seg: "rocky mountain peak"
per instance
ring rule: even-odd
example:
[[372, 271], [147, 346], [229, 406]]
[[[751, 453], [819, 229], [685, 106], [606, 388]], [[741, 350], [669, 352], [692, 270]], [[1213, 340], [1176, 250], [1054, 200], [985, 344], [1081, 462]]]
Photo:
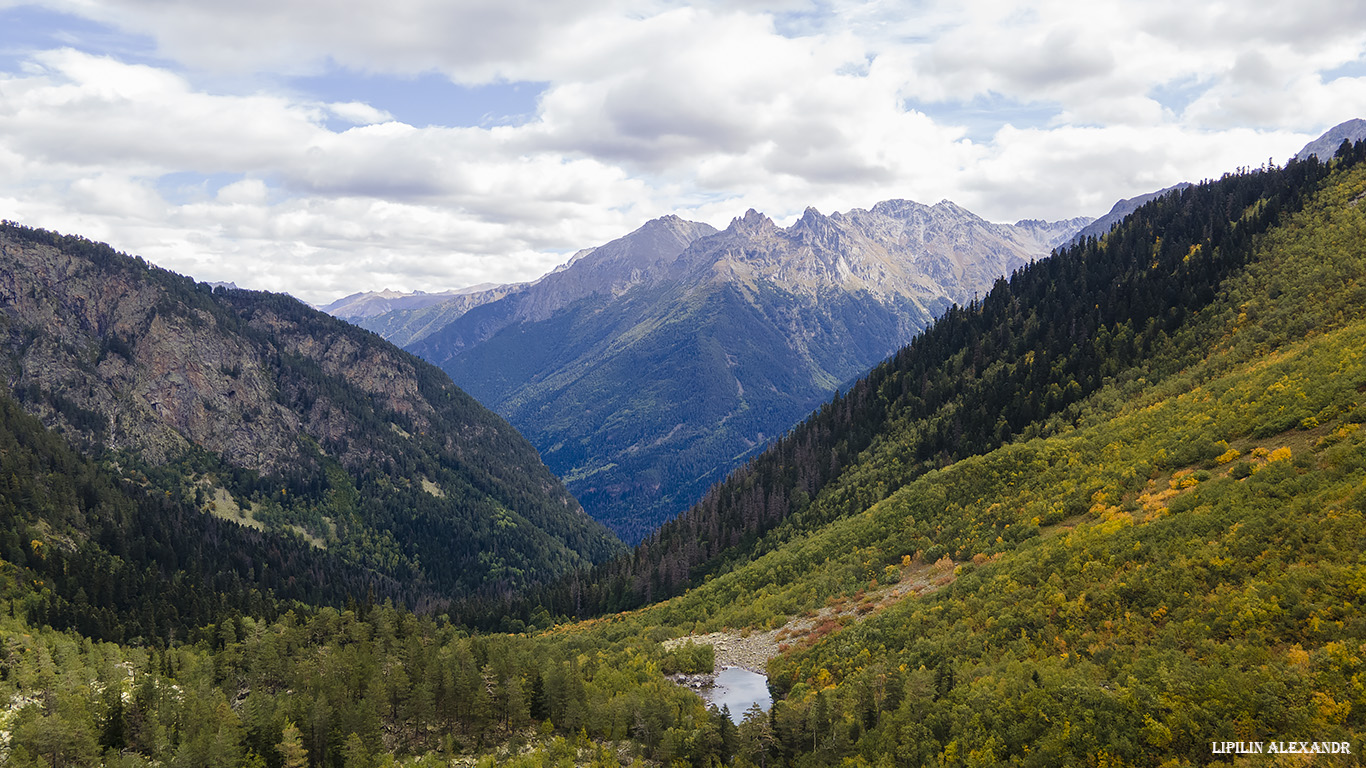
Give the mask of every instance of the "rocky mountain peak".
[[1296, 159], [1304, 160], [1313, 155], [1318, 156], [1319, 160], [1325, 162], [1333, 158], [1344, 140], [1354, 142], [1366, 139], [1366, 120], [1355, 118], [1338, 124], [1304, 147], [1295, 155]]
[[802, 216], [789, 230], [802, 241], [808, 244], [820, 243], [827, 248], [838, 249], [839, 228], [836, 220], [821, 214], [815, 207], [807, 207]]
[[693, 224], [674, 214], [669, 214], [649, 220], [633, 233], [658, 232], [676, 232], [686, 228]]
[[745, 234], [750, 235], [778, 229], [776, 225], [770, 218], [750, 207], [743, 216], [735, 218], [728, 227], [728, 231], [738, 234]]
[[875, 203], [870, 212], [874, 214], [894, 218], [904, 218], [914, 213], [921, 213], [928, 210], [927, 206], [914, 201], [902, 199], [892, 199]]
[[1057, 221], [1048, 221], [1040, 219], [1026, 219], [1016, 222], [1013, 226], [1017, 229], [1031, 234], [1051, 250], [1067, 244], [1077, 232], [1092, 223], [1094, 219], [1090, 217], [1075, 217]]

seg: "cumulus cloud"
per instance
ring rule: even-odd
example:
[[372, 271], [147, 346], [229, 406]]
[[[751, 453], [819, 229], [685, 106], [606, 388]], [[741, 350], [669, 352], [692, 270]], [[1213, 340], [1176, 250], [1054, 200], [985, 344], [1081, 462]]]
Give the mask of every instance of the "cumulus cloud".
[[[323, 301], [351, 291], [389, 287], [424, 290], [534, 278], [579, 248], [611, 239], [655, 216], [673, 212], [721, 226], [750, 206], [789, 221], [810, 204], [830, 212], [901, 196], [930, 203], [947, 197], [992, 220], [1102, 214], [1115, 199], [1289, 155], [1328, 126], [1366, 112], [1366, 80], [1349, 74], [1366, 52], [1366, 11], [1355, 3], [1315, 0], [1238, 5], [1167, 0], [916, 2], [760, 0], [745, 3], [601, 0], [580, 2], [396, 0], [383, 6], [357, 0], [168, 4], [151, 0], [58, 0], [48, 6], [148, 39], [157, 59], [91, 49], [77, 37], [66, 48], [34, 50], [0, 78], [0, 202], [6, 217], [101, 238], [201, 279], [226, 279]], [[538, 83], [536, 112], [510, 125], [412, 126], [363, 99], [309, 96], [283, 84], [296, 75], [343, 71], [403, 75], [437, 72], [462, 84]], [[1011, 118], [980, 113], [982, 103], [1016, 105]]]
[[556, 39], [566, 26], [619, 5], [615, 0], [582, 0], [572, 3], [537, 0], [401, 0], [380, 4], [365, 0], [241, 0], [231, 3], [195, 1], [168, 3], [157, 0], [56, 0], [48, 5], [130, 32], [152, 36], [161, 55], [196, 69], [217, 72], [262, 72], [315, 73], [333, 62], [362, 71], [422, 72], [435, 69], [459, 74], [463, 80], [480, 80], [495, 70], [516, 66]]
[[[356, 282], [436, 289], [488, 280], [529, 280], [555, 265], [556, 252], [577, 243], [612, 237], [644, 216], [633, 208], [650, 195], [646, 186], [615, 167], [590, 159], [527, 153], [502, 130], [417, 128], [391, 122], [333, 131], [325, 125], [335, 106], [293, 102], [282, 97], [213, 95], [194, 90], [185, 79], [165, 71], [68, 50], [40, 54], [30, 72], [0, 80], [0, 162], [8, 171], [8, 217], [104, 239], [202, 279], [227, 279], [319, 300]], [[248, 176], [220, 187], [207, 199], [174, 205], [156, 191], [158, 178], [186, 172]], [[378, 115], [352, 110], [367, 121]]]

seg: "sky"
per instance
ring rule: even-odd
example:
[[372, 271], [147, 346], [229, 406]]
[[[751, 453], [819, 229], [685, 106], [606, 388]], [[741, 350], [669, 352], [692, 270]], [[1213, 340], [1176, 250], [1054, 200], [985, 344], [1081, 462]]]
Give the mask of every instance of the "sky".
[[364, 289], [437, 290], [535, 279], [582, 249], [614, 239], [659, 216], [673, 214], [723, 227], [752, 207], [786, 225], [810, 205], [828, 214], [899, 197], [930, 204], [947, 198], [992, 221], [1103, 215], [1117, 199], [1286, 159], [1334, 124], [1366, 114], [1366, 4], [1350, 0], [1230, 2], [1178, 0], [719, 1], [519, 0], [57, 0], [35, 4], [0, 0], [0, 218], [99, 240], [196, 279], [290, 293], [318, 304]]

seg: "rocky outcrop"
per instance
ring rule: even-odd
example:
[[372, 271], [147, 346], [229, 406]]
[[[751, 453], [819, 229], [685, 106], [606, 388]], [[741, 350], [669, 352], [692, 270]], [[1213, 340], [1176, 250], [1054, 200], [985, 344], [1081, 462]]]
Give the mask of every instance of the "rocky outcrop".
[[[421, 429], [429, 426], [435, 410], [417, 389], [413, 359], [396, 349], [353, 337], [342, 323], [327, 331], [301, 320], [308, 311], [283, 296], [252, 306], [255, 297], [248, 292], [209, 292], [185, 280], [183, 297], [168, 292], [165, 282], [175, 277], [131, 260], [102, 264], [65, 249], [6, 238], [0, 241], [0, 307], [4, 312], [12, 388], [20, 394], [46, 392], [52, 397], [27, 397], [49, 420], [115, 450], [134, 450], [154, 463], [164, 462], [192, 445], [221, 455], [233, 464], [269, 474], [304, 463], [298, 438], [302, 434], [328, 444], [360, 430], [359, 423], [325, 394], [303, 413], [283, 404], [279, 360], [282, 354], [308, 361], [354, 390], [375, 397], [383, 409], [405, 416]], [[370, 455], [344, 455], [347, 464], [358, 465]], [[98, 421], [82, 412], [99, 414]]]
[[166, 301], [164, 291], [146, 276], [150, 268], [132, 259], [103, 266], [67, 249], [6, 237], [0, 238], [0, 295], [9, 386], [49, 423], [63, 425], [66, 431], [114, 449], [136, 450], [157, 464], [195, 444], [224, 455], [243, 466], [269, 471], [297, 460], [296, 438], [302, 427], [300, 418], [276, 401], [277, 387], [261, 370], [258, 351], [240, 337], [222, 333], [215, 313]]
[[809, 207], [793, 226], [783, 229], [752, 209], [723, 232], [695, 242], [670, 270], [678, 279], [686, 279], [685, 270], [707, 270], [726, 279], [751, 282], [762, 281], [793, 293], [814, 295], [826, 289], [867, 293], [882, 300], [905, 299], [926, 310], [950, 302], [964, 302], [991, 285], [995, 279], [1034, 259], [1047, 256], [1063, 231], [1084, 226], [1086, 219], [1060, 223], [1028, 222], [1018, 226], [989, 222], [947, 200], [931, 206], [904, 200], [890, 200], [876, 204], [871, 210], [856, 209], [827, 216]]

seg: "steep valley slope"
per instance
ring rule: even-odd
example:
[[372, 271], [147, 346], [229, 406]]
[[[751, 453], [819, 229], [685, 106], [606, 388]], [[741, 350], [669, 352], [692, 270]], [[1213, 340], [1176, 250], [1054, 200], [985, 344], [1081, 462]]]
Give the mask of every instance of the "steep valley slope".
[[620, 547], [609, 533], [591, 521], [515, 430], [471, 399], [435, 368], [363, 332], [285, 296], [207, 287], [92, 242], [6, 224], [0, 234], [0, 362], [7, 374], [8, 393], [46, 425], [112, 467], [158, 477], [168, 495], [192, 499], [197, 506], [288, 535], [300, 535], [354, 565], [446, 597], [485, 588], [510, 587], [603, 559]]

